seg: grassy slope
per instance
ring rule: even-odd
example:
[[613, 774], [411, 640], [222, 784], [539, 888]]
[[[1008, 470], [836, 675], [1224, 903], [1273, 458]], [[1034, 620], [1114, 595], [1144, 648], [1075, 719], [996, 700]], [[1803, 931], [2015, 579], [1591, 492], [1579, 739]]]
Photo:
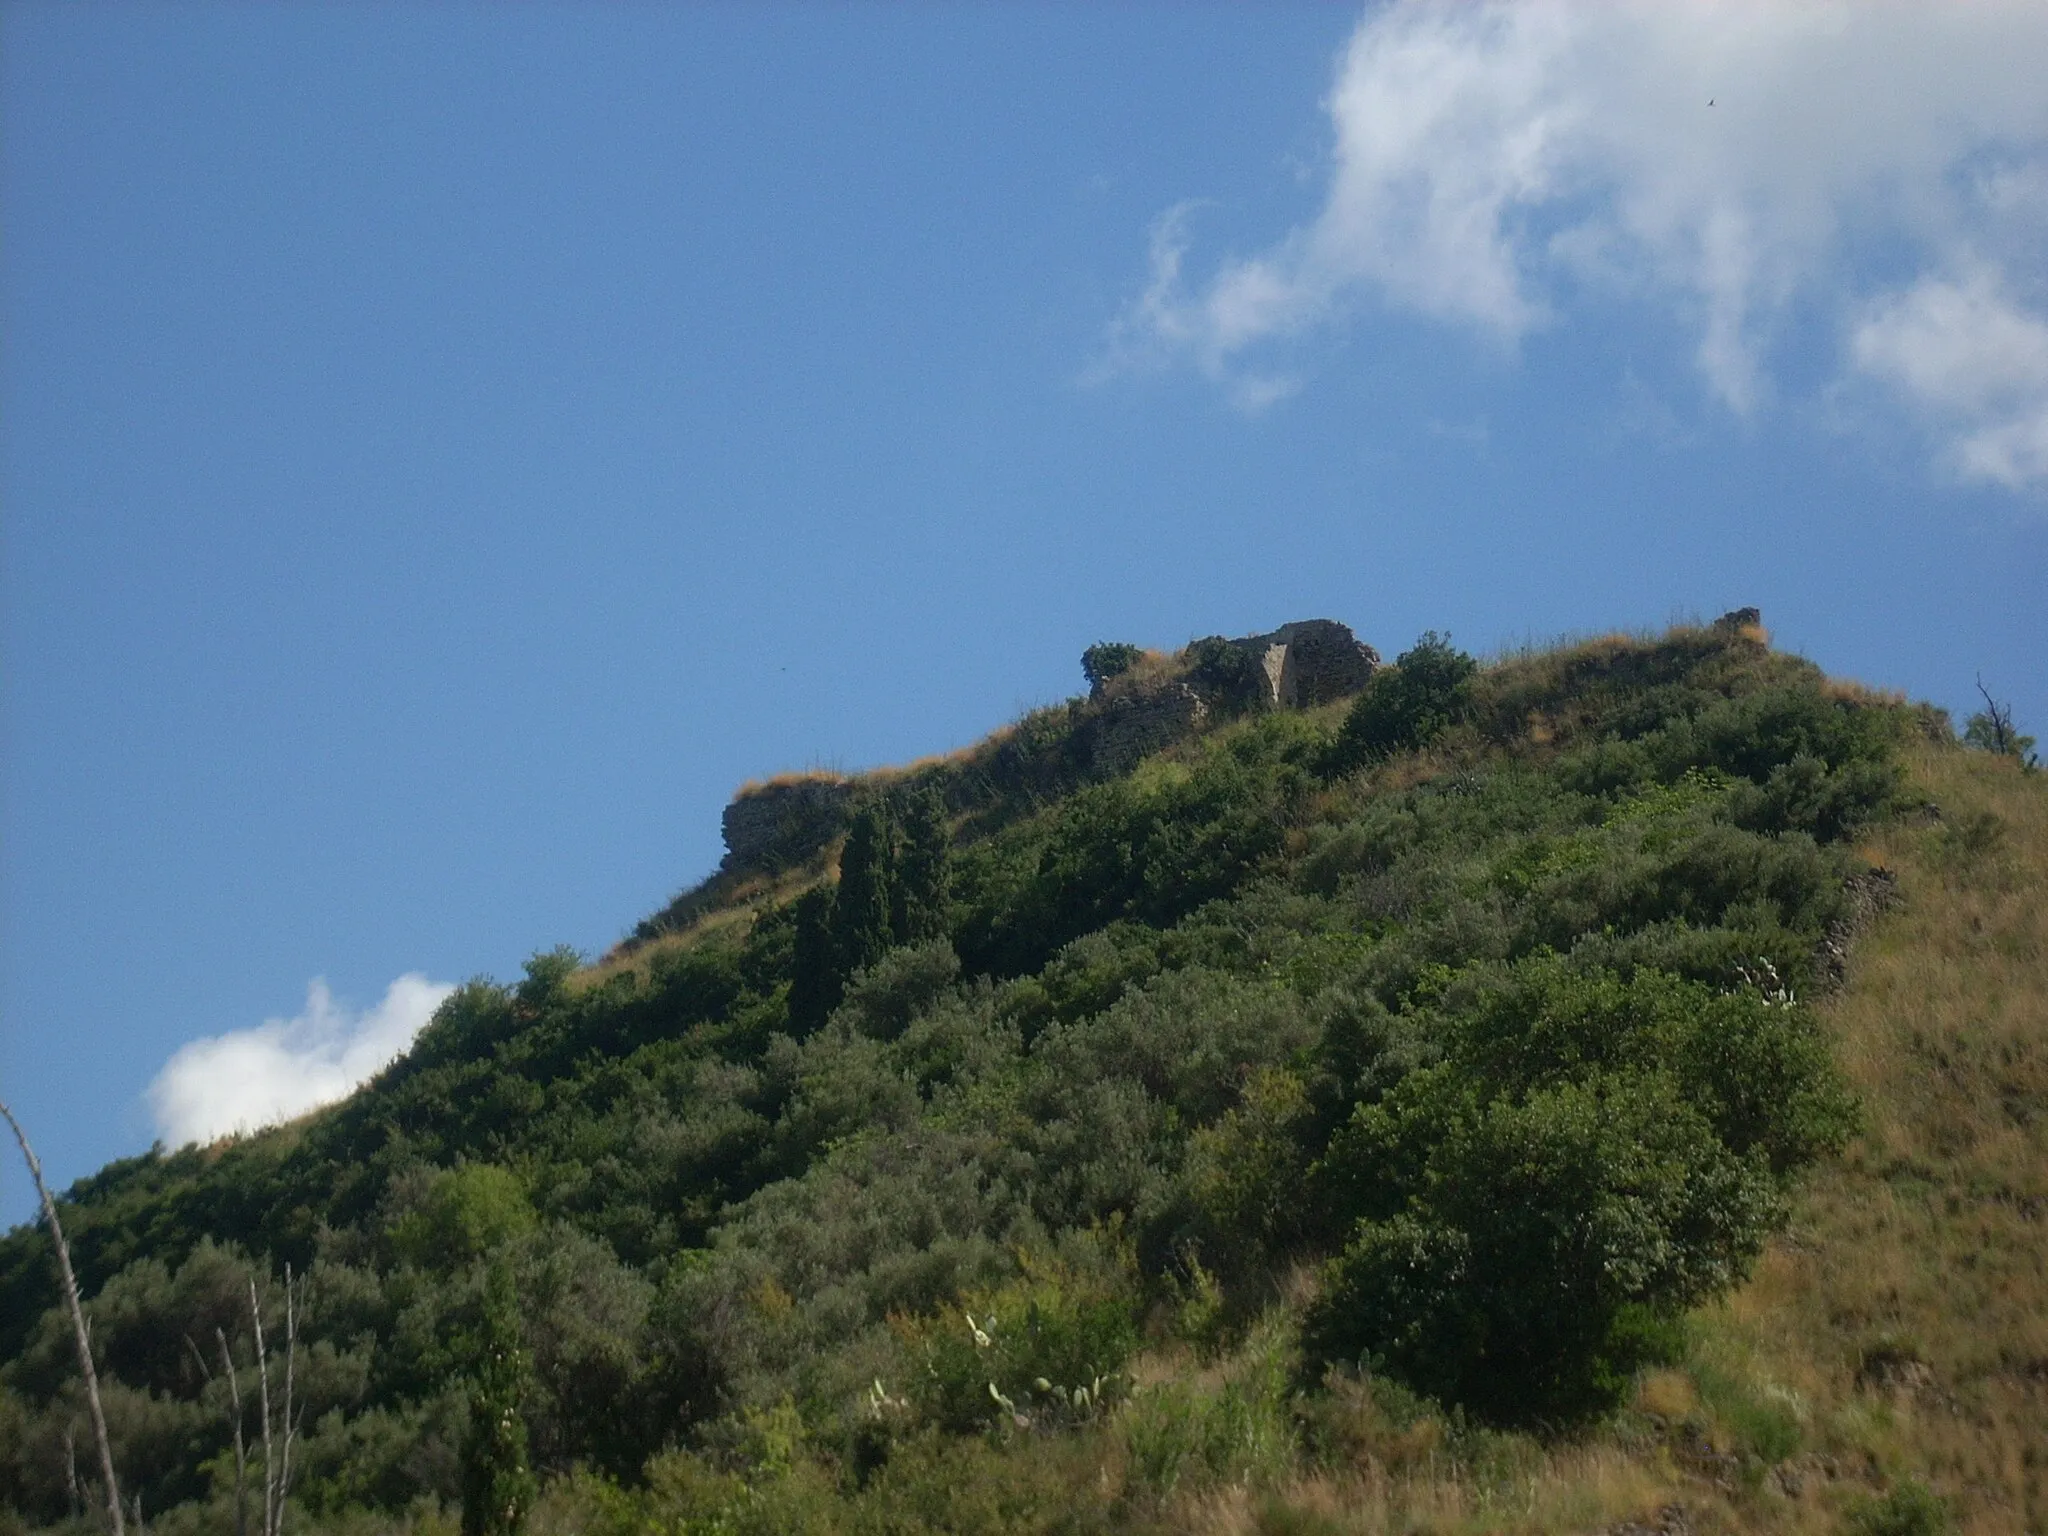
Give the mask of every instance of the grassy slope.
[[1963, 1529], [1988, 1532], [2048, 1530], [2048, 987], [2048, 779], [1978, 753], [1926, 752], [1913, 762], [1915, 777], [1942, 812], [1939, 823], [1885, 829], [1868, 851], [1899, 873], [1905, 901], [1858, 949], [1849, 986], [1828, 1008], [1843, 1062], [1866, 1101], [1867, 1128], [1843, 1160], [1815, 1176], [1796, 1224], [1751, 1285], [1726, 1308], [1720, 1326], [1804, 1398], [1816, 1450], [1847, 1478], [1919, 1471], [1953, 1499]]
[[1898, 874], [1903, 901], [1860, 939], [1844, 989], [1821, 1005], [1843, 1062], [1864, 1101], [1865, 1127], [1844, 1156], [1809, 1179], [1790, 1230], [1772, 1244], [1749, 1284], [1698, 1318], [1687, 1361], [1643, 1381], [1633, 1412], [1588, 1442], [1542, 1451], [1509, 1443], [1463, 1447], [1433, 1420], [1402, 1426], [1362, 1414], [1357, 1473], [1299, 1480], [1262, 1493], [1246, 1483], [1189, 1497], [1160, 1526], [1207, 1532], [1551, 1531], [1669, 1529], [1789, 1532], [1839, 1531], [1879, 1495], [1921, 1478], [1944, 1498], [1958, 1531], [1987, 1534], [2048, 1531], [2048, 838], [2048, 777], [1981, 754], [1931, 748], [1912, 755], [1912, 776], [1941, 814], [1884, 829], [1863, 851]]

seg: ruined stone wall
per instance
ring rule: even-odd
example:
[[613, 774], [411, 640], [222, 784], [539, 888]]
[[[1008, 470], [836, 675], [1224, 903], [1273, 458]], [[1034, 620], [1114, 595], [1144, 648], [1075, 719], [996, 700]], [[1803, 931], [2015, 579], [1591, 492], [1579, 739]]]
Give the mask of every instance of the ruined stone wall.
[[724, 810], [721, 827], [727, 852], [720, 869], [729, 873], [741, 870], [771, 871], [789, 867], [813, 855], [846, 828], [856, 788], [855, 780], [821, 776], [779, 780], [742, 790]]
[[1315, 619], [1290, 623], [1269, 634], [1248, 637], [1232, 643], [1254, 655], [1264, 682], [1264, 702], [1268, 707], [1307, 708], [1360, 692], [1380, 664], [1374, 649], [1357, 640], [1348, 626], [1332, 620]]
[[[1228, 697], [1206, 696], [1199, 676], [1124, 675], [1105, 680], [1088, 700], [1028, 717], [1016, 731], [969, 754], [943, 777], [954, 810], [969, 809], [1007, 786], [1035, 794], [1059, 793], [1079, 782], [1124, 774], [1143, 758], [1196, 735], [1217, 711], [1227, 716], [1260, 703], [1305, 709], [1361, 690], [1379, 664], [1377, 655], [1340, 622], [1310, 619], [1289, 624], [1272, 633], [1229, 643], [1258, 663]], [[724, 874], [777, 872], [809, 860], [848, 828], [858, 797], [875, 792], [875, 782], [824, 774], [782, 779], [743, 789], [723, 811]], [[1041, 716], [1048, 731], [1027, 730]]]
[[1360, 692], [1380, 665], [1375, 649], [1357, 640], [1350, 627], [1332, 620], [1314, 619], [1284, 625], [1271, 639], [1285, 651], [1275, 689], [1275, 702], [1289, 708], [1308, 708]]
[[1092, 773], [1109, 777], [1126, 771], [1144, 757], [1195, 734], [1209, 713], [1203, 701], [1186, 682], [1173, 681], [1111, 695], [1102, 702], [1099, 713], [1088, 724], [1087, 758]]

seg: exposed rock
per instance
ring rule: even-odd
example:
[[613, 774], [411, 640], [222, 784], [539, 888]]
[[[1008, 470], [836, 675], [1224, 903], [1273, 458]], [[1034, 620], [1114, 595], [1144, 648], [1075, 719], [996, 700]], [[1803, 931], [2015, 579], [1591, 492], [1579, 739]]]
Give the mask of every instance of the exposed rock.
[[1847, 900], [1845, 913], [1832, 923], [1817, 945], [1815, 954], [1816, 970], [1823, 985], [1831, 987], [1841, 984], [1845, 978], [1850, 952], [1857, 938], [1875, 917], [1897, 905], [1900, 899], [1896, 874], [1884, 866], [1874, 866], [1867, 871], [1848, 877], [1843, 884]]
[[743, 789], [723, 811], [722, 830], [727, 852], [720, 869], [726, 873], [745, 870], [771, 871], [792, 866], [815, 853], [846, 828], [857, 784], [851, 778], [812, 776], [777, 780]]
[[1761, 629], [1762, 623], [1760, 610], [1755, 607], [1745, 607], [1728, 612], [1713, 622], [1711, 629], [1716, 632], [1742, 633], [1751, 629]]
[[1688, 1512], [1682, 1504], [1672, 1503], [1664, 1506], [1647, 1519], [1623, 1521], [1607, 1528], [1606, 1536], [1689, 1536], [1694, 1528]]

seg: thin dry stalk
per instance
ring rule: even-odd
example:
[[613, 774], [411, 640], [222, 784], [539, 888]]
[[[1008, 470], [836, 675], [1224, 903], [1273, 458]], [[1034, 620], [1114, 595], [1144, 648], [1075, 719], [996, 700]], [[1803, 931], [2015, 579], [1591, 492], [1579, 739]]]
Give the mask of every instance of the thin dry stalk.
[[223, 1362], [223, 1370], [229, 1384], [234, 1429], [236, 1536], [247, 1536], [246, 1471], [246, 1451], [244, 1433], [244, 1412], [237, 1375], [233, 1362], [229, 1344], [223, 1329], [216, 1327], [216, 1335]]
[[12, 1130], [29, 1169], [54, 1244], [68, 1307], [71, 1315], [81, 1370], [86, 1384], [89, 1407], [98, 1446], [112, 1536], [124, 1536], [124, 1522], [109, 1439], [93, 1361], [89, 1333], [68, 1248], [53, 1199], [45, 1183], [40, 1164], [18, 1120], [4, 1103], [0, 1103], [0, 1116], [4, 1116]]
[[[234, 1434], [236, 1461], [236, 1536], [246, 1536], [246, 1508], [245, 1491], [246, 1457], [243, 1434], [243, 1414], [238, 1382], [230, 1348], [223, 1329], [216, 1327], [216, 1335], [223, 1363], [223, 1371], [228, 1384], [231, 1404], [229, 1415]], [[185, 1340], [206, 1382], [210, 1383], [215, 1377], [196, 1341], [187, 1333]]]
[[[281, 1411], [273, 1415], [267, 1347], [255, 1277], [250, 1277], [250, 1308], [259, 1386], [264, 1469], [263, 1536], [282, 1536], [285, 1508], [292, 1476], [291, 1457], [296, 1434], [295, 1377], [296, 1340], [303, 1280], [295, 1280], [289, 1265], [285, 1266], [286, 1344]], [[239, 1394], [237, 1389], [236, 1402], [239, 1416]]]
[[255, 1278], [252, 1274], [249, 1285], [252, 1328], [258, 1371], [264, 1470], [263, 1495], [263, 1536], [274, 1536], [275, 1522], [276, 1485], [267, 1353]]
[[298, 1298], [291, 1267], [287, 1262], [285, 1273], [287, 1348], [281, 1424], [283, 1434], [274, 1525], [267, 1536], [282, 1536], [284, 1510], [292, 1476], [291, 1459], [297, 1424], [294, 1402], [294, 1379], [298, 1310]]

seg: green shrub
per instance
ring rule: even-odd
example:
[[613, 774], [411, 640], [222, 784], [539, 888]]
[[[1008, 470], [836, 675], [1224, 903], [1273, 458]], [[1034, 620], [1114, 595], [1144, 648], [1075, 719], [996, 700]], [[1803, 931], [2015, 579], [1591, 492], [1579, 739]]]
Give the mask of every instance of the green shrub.
[[1193, 1199], [1204, 1216], [1217, 1262], [1236, 1272], [1255, 1270], [1287, 1250], [1307, 1226], [1299, 1192], [1315, 1149], [1308, 1144], [1313, 1128], [1308, 1090], [1299, 1075], [1269, 1066], [1252, 1070], [1244, 1086], [1241, 1103], [1213, 1123], [1197, 1128], [1189, 1144], [1187, 1177]]
[[1668, 1075], [1678, 1096], [1737, 1157], [1760, 1156], [1776, 1174], [1787, 1174], [1842, 1144], [1854, 1124], [1854, 1109], [1816, 1024], [1804, 1009], [1776, 1004], [1753, 991], [1727, 993], [1644, 968], [1625, 980], [1611, 973], [1583, 970], [1541, 955], [1512, 968], [1500, 979], [1483, 983], [1454, 1013], [1445, 1041], [1460, 1078], [1506, 1093], [1605, 1072]]
[[1099, 690], [1104, 683], [1129, 671], [1143, 655], [1142, 649], [1134, 644], [1104, 642], [1089, 646], [1082, 654], [1081, 665], [1085, 679], [1093, 690]]
[[912, 1392], [925, 1416], [956, 1434], [992, 1425], [999, 1429], [1054, 1426], [1092, 1418], [1123, 1398], [1129, 1385], [1122, 1371], [1138, 1341], [1129, 1300], [1096, 1279], [1057, 1265], [1033, 1264], [1022, 1278], [996, 1291], [966, 1296], [957, 1312], [903, 1327], [910, 1343], [923, 1356], [923, 1375]]
[[1465, 716], [1477, 663], [1471, 656], [1450, 646], [1449, 637], [1426, 632], [1410, 650], [1400, 655], [1394, 666], [1377, 671], [1350, 710], [1333, 751], [1331, 767], [1343, 772], [1395, 752], [1424, 746]]
[[1916, 1477], [1899, 1481], [1885, 1496], [1865, 1500], [1850, 1511], [1844, 1525], [1847, 1536], [1940, 1536], [1952, 1527], [1952, 1518], [1947, 1502]]
[[471, 1163], [434, 1174], [420, 1203], [397, 1219], [389, 1230], [390, 1245], [399, 1256], [425, 1269], [440, 1270], [459, 1266], [490, 1253], [533, 1230], [538, 1219], [522, 1182], [510, 1170], [487, 1163]]
[[1227, 714], [1258, 708], [1270, 699], [1270, 690], [1264, 670], [1263, 648], [1214, 635], [1191, 642], [1184, 653], [1192, 682]]
[[1380, 1105], [1362, 1109], [1330, 1155], [1354, 1165], [1354, 1190], [1378, 1171], [1386, 1184], [1343, 1253], [1331, 1263], [1304, 1332], [1310, 1357], [1390, 1371], [1421, 1390], [1498, 1422], [1566, 1422], [1613, 1405], [1642, 1354], [1641, 1313], [1668, 1314], [1737, 1279], [1781, 1215], [1767, 1170], [1730, 1152], [1665, 1078], [1627, 1073], [1538, 1089], [1522, 1100], [1482, 1103], [1442, 1067], [1411, 1075]]
[[1690, 1370], [1703, 1403], [1731, 1436], [1735, 1449], [1769, 1467], [1795, 1456], [1801, 1446], [1804, 1431], [1794, 1402], [1787, 1393], [1762, 1387], [1746, 1374], [1706, 1361], [1695, 1361]]
[[1222, 1367], [1219, 1381], [1163, 1381], [1134, 1394], [1118, 1415], [1118, 1427], [1128, 1452], [1131, 1481], [1154, 1498], [1163, 1498], [1179, 1489], [1229, 1483], [1257, 1485], [1278, 1480], [1291, 1466], [1296, 1448], [1289, 1341], [1281, 1330], [1267, 1324], [1256, 1330], [1244, 1349]]
[[570, 946], [559, 946], [551, 950], [534, 954], [524, 964], [524, 978], [514, 991], [520, 1007], [538, 1012], [560, 1001], [569, 980], [581, 966], [581, 956]]

